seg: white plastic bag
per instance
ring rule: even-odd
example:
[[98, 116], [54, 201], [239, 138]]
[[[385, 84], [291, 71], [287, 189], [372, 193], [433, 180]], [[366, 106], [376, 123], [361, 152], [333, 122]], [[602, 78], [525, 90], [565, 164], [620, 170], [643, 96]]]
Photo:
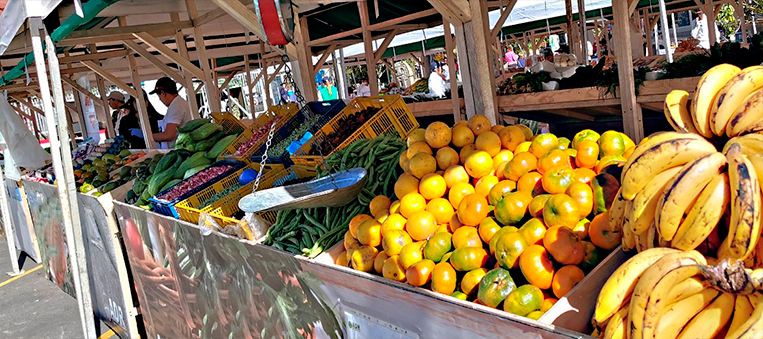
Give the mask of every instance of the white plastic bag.
[[50, 160], [51, 156], [42, 148], [38, 140], [29, 129], [18, 114], [10, 105], [7, 100], [7, 93], [0, 93], [0, 133], [5, 141], [8, 149], [3, 151], [14, 155], [16, 166], [25, 168], [29, 170], [42, 167], [46, 164], [46, 160]]

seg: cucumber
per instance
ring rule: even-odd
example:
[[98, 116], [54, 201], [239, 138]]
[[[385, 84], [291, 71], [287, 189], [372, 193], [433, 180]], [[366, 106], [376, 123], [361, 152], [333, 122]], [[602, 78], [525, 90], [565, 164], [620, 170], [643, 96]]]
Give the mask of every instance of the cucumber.
[[211, 149], [206, 152], [205, 156], [209, 159], [214, 159], [218, 158], [223, 151], [238, 137], [235, 135], [228, 135], [217, 142]]
[[178, 132], [181, 133], [189, 133], [206, 124], [210, 123], [209, 119], [201, 118], [199, 119], [195, 119], [188, 122], [182, 126], [178, 128]]
[[209, 123], [202, 126], [190, 133], [192, 139], [197, 142], [202, 141], [207, 139], [218, 131], [222, 131], [222, 126], [215, 124]]

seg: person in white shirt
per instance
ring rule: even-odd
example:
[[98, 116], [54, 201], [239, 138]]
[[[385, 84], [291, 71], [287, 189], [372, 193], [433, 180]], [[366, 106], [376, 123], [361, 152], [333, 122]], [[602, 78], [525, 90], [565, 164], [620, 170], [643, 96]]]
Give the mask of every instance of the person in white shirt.
[[[711, 45], [715, 44], [715, 42], [711, 43], [709, 35], [709, 31], [708, 26], [709, 22], [707, 21], [704, 13], [700, 11], [697, 13], [697, 17], [693, 23], [693, 27], [691, 33], [692, 37], [700, 41], [699, 46], [705, 49], [710, 49]], [[716, 25], [714, 25], [716, 39], [720, 37], [720, 33]]]
[[187, 101], [178, 96], [177, 84], [170, 77], [164, 77], [157, 80], [155, 88], [150, 94], [157, 94], [161, 102], [168, 108], [163, 120], [159, 121], [159, 126], [162, 132], [157, 133], [153, 133], [154, 142], [161, 143], [161, 148], [166, 149], [174, 147], [175, 141], [178, 135], [177, 128], [191, 120], [190, 106]]
[[450, 80], [449, 67], [447, 63], [446, 63], [442, 65], [442, 74], [446, 82]]
[[429, 96], [440, 97], [445, 97], [445, 84], [444, 77], [442, 76], [440, 68], [435, 68], [430, 75], [428, 81], [429, 92]]
[[357, 91], [357, 97], [369, 97], [371, 96], [371, 92], [370, 88], [368, 84], [368, 80], [364, 78], [362, 80], [361, 78], [361, 83], [358, 87], [356, 93]]

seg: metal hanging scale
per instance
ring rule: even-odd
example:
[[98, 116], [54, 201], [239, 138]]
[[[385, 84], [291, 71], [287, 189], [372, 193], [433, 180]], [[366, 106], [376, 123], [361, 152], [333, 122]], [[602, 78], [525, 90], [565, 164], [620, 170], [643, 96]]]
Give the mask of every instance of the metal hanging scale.
[[[280, 210], [342, 206], [355, 199], [363, 187], [367, 179], [367, 171], [363, 168], [355, 168], [334, 173], [329, 169], [329, 176], [303, 183], [279, 187], [258, 191], [260, 181], [264, 167], [266, 163], [276, 124], [272, 123], [252, 193], [243, 197], [239, 202], [239, 208], [246, 213]], [[268, 42], [273, 46], [284, 46], [293, 40], [295, 17], [290, 0], [254, 0], [256, 14], [267, 36]], [[306, 103], [304, 98], [294, 82], [288, 62], [289, 58], [285, 52], [282, 58], [286, 68], [286, 79], [293, 87], [300, 106], [304, 107]], [[319, 143], [315, 143], [322, 158], [323, 153]]]

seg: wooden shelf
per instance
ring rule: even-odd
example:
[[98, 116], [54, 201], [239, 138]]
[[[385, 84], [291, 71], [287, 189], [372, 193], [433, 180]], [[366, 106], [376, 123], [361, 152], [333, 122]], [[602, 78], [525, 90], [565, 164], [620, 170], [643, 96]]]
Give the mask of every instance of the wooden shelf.
[[[414, 115], [416, 117], [423, 117], [447, 115], [453, 115], [452, 99], [445, 99], [441, 100], [429, 101], [410, 103], [406, 104]], [[462, 110], [464, 106], [464, 98], [459, 99]]]

